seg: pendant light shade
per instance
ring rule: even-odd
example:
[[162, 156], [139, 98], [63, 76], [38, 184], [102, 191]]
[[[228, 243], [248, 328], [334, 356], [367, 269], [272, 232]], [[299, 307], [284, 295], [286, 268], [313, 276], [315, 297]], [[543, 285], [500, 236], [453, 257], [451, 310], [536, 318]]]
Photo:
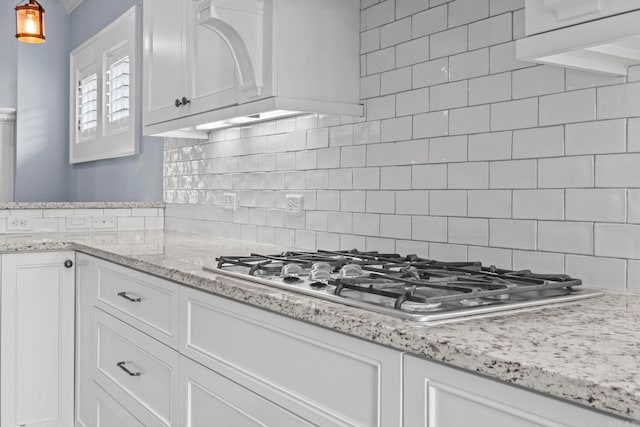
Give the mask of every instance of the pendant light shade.
[[45, 11], [41, 5], [35, 0], [29, 0], [28, 4], [21, 5], [16, 7], [16, 37], [19, 41], [29, 43], [45, 43], [45, 38], [44, 19]]

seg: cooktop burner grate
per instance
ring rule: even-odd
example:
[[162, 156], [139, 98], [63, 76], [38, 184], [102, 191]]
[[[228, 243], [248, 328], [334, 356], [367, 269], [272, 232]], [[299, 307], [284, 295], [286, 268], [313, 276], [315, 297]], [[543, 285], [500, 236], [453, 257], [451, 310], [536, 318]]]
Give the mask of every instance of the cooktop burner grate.
[[538, 274], [528, 270], [515, 271], [483, 265], [479, 262], [443, 262], [421, 258], [415, 255], [402, 256], [398, 254], [354, 250], [344, 251], [319, 251], [313, 252], [291, 251], [276, 255], [222, 256], [216, 259], [218, 263], [216, 268], [204, 267], [205, 270], [227, 274], [356, 306], [416, 320], [425, 320], [458, 316], [480, 311], [493, 311], [594, 296], [599, 293], [581, 289], [582, 281], [563, 274]]

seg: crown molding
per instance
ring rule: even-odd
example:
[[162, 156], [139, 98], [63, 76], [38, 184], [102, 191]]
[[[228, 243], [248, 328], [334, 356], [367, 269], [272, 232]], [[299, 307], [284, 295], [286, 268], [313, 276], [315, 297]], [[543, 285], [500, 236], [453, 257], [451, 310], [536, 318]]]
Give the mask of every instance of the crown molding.
[[66, 11], [69, 14], [77, 7], [81, 4], [83, 0], [60, 0]]

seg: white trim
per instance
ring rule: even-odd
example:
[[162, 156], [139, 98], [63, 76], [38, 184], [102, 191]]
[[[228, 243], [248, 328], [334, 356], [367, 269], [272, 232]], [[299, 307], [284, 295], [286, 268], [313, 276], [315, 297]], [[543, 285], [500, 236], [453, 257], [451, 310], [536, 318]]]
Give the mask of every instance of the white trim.
[[71, 14], [83, 1], [84, 0], [60, 0], [67, 13], [67, 14]]
[[0, 121], [5, 122], [15, 122], [16, 118], [16, 109], [10, 108], [0, 108]]

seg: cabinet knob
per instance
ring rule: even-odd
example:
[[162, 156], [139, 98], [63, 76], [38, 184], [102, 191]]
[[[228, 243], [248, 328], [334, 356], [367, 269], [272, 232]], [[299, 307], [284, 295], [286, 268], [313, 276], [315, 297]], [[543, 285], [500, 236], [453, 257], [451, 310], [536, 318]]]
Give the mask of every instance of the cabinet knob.
[[176, 99], [175, 102], [175, 107], [178, 108], [182, 105], [182, 101], [180, 99]]
[[64, 266], [67, 268], [71, 268], [73, 265], [73, 261], [69, 260], [67, 260], [64, 262]]
[[181, 101], [183, 106], [184, 104], [185, 106], [191, 102], [188, 98], [184, 97], [183, 97]]

